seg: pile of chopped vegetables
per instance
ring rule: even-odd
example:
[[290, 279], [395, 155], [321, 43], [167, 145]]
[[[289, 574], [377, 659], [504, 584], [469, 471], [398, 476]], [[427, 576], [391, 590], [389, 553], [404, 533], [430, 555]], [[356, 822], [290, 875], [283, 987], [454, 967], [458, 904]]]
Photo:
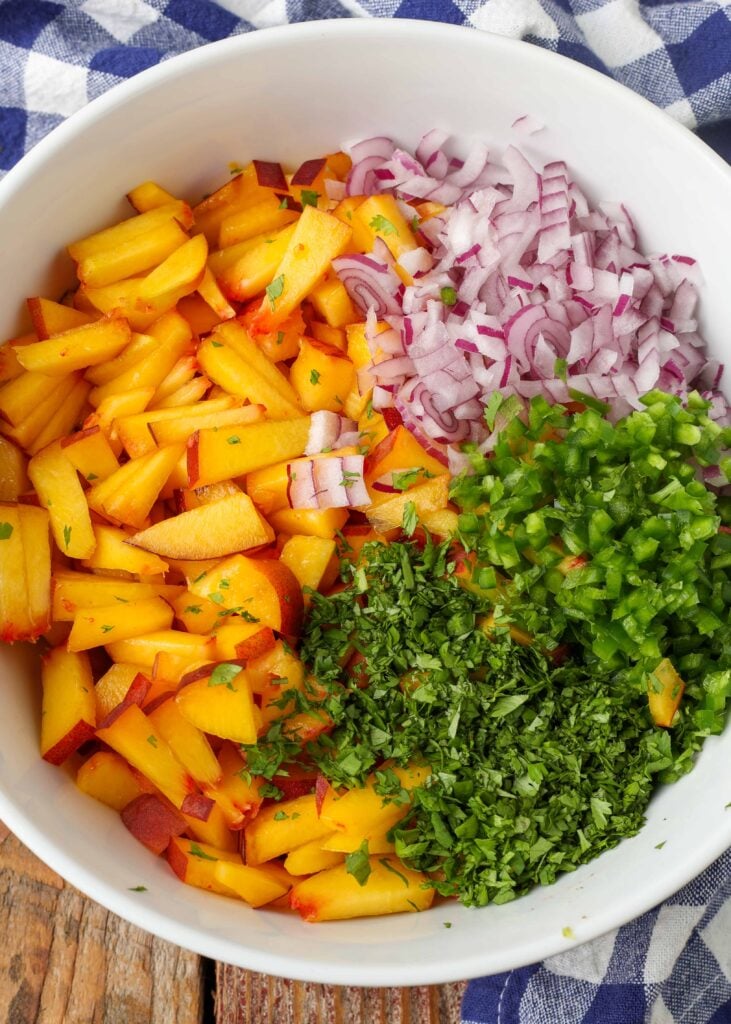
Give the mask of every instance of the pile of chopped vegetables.
[[[611, 424], [602, 409], [574, 411], [534, 398], [525, 421], [517, 416], [499, 433], [493, 455], [471, 454], [473, 472], [455, 480], [451, 494], [461, 510], [458, 545], [425, 538], [365, 547], [360, 564], [343, 561], [345, 589], [330, 597], [314, 595], [301, 653], [319, 683], [332, 687], [326, 706], [336, 728], [308, 746], [309, 755], [333, 785], [358, 786], [375, 768], [384, 800], [409, 799], [389, 765], [423, 759], [432, 770], [429, 782], [414, 791], [411, 813], [393, 830], [397, 853], [409, 866], [431, 873], [436, 891], [474, 905], [511, 900], [538, 882], [546, 884], [639, 830], [654, 784], [686, 773], [707, 734], [721, 732], [731, 688], [731, 578], [731, 532], [721, 522], [724, 505], [698, 477], [704, 465], [721, 463], [727, 472], [731, 431], [708, 418], [709, 403], [692, 394], [685, 408], [678, 398], [654, 391], [643, 398], [644, 409]], [[253, 770], [272, 775], [296, 751], [278, 722], [248, 755]], [[413, 533], [417, 524], [406, 515], [403, 530]], [[487, 415], [500, 414], [496, 400]]]
[[[640, 407], [642, 395], [655, 387], [680, 396], [695, 388], [714, 398], [713, 417], [724, 418], [727, 404], [718, 389], [721, 367], [706, 355], [695, 316], [700, 274], [694, 258], [679, 254], [643, 254], [631, 212], [621, 203], [604, 201], [594, 208], [563, 162], [550, 162], [539, 173], [514, 145], [492, 160], [486, 146], [475, 146], [463, 162], [448, 155], [445, 132], [432, 131], [411, 156], [387, 138], [368, 139], [352, 149], [354, 164], [343, 193], [390, 196], [395, 197], [393, 219], [380, 215], [373, 253], [341, 256], [332, 265], [370, 322], [376, 409], [395, 407], [422, 442], [452, 445], [469, 439], [489, 451], [496, 435], [487, 429], [481, 412], [496, 391], [528, 400], [539, 394], [556, 403], [568, 401], [575, 389], [610, 403], [612, 419]], [[411, 219], [420, 248], [403, 245], [405, 217]], [[409, 201], [423, 200], [430, 216], [418, 222]], [[375, 338], [376, 318], [391, 328]], [[452, 446], [450, 468], [463, 467]]]

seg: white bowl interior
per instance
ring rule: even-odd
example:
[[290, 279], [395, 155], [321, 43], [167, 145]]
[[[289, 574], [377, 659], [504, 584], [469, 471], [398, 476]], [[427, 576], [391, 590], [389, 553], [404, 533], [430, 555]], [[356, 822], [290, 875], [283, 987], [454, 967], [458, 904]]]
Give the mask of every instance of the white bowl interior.
[[[120, 196], [147, 177], [194, 199], [227, 177], [229, 161], [280, 159], [292, 164], [372, 134], [388, 134], [411, 146], [431, 127], [445, 127], [464, 140], [483, 138], [499, 148], [512, 141], [537, 161], [564, 158], [593, 199], [623, 200], [635, 214], [646, 250], [691, 254], [700, 260], [708, 286], [702, 300], [702, 324], [714, 354], [727, 354], [731, 299], [722, 245], [731, 234], [731, 175], [719, 158], [650, 105], [595, 73], [531, 46], [442, 25], [415, 22], [339, 21], [265, 31], [199, 49], [142, 75], [90, 105], [46, 140], [0, 185], [0, 279], [7, 281], [0, 321], [0, 337], [10, 337], [21, 325], [18, 314], [25, 296], [60, 293], [72, 274], [63, 244], [130, 213]], [[201, 953], [250, 968], [315, 981], [369, 985], [434, 983], [489, 973], [535, 961], [622, 924], [680, 887], [731, 843], [731, 784], [727, 782], [731, 734], [709, 741], [693, 773], [655, 796], [643, 832], [550, 888], [539, 889], [515, 903], [476, 911], [448, 903], [428, 913], [312, 926], [284, 913], [250, 910], [242, 904], [182, 886], [163, 861], [155, 860], [127, 833], [114, 813], [77, 792], [68, 774], [43, 763], [38, 755], [38, 672], [34, 652], [6, 648], [0, 651], [4, 712], [0, 720], [0, 816], [42, 858], [90, 896], [142, 927]], [[528, 111], [549, 127], [528, 139], [511, 130], [512, 121]]]

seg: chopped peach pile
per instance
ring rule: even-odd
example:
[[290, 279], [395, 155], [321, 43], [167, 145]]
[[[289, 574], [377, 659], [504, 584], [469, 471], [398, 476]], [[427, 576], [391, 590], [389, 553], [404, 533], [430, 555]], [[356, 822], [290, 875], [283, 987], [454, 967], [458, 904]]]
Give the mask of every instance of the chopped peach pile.
[[[434, 893], [396, 860], [388, 832], [408, 811], [408, 804], [384, 804], [370, 782], [360, 790], [337, 792], [304, 763], [268, 781], [248, 771], [245, 752], [283, 716], [287, 737], [302, 746], [333, 725], [295, 649], [312, 593], [337, 587], [340, 557], [356, 558], [364, 542], [398, 537], [407, 501], [438, 536], [453, 532], [457, 515], [448, 502], [448, 472], [403, 425], [372, 411], [368, 369], [373, 361], [363, 318], [330, 265], [342, 252], [370, 252], [384, 218], [394, 227], [383, 239], [395, 258], [416, 245], [409, 223], [389, 196], [330, 201], [325, 182], [343, 182], [351, 161], [339, 152], [304, 164], [292, 175], [277, 164], [254, 161], [194, 207], [149, 180], [128, 193], [133, 215], [67, 246], [78, 281], [60, 300], [30, 297], [27, 332], [0, 349], [0, 637], [4, 642], [42, 641], [40, 754], [53, 765], [72, 763], [79, 788], [119, 813], [127, 829], [187, 883], [257, 907], [289, 905], [310, 921], [425, 909]], [[361, 499], [343, 482], [341, 499], [314, 506], [296, 499], [295, 481], [302, 472], [338, 492], [332, 469], [355, 458]], [[314, 419], [328, 414], [357, 432], [340, 447], [312, 449]], [[371, 855], [369, 883], [361, 886], [346, 869], [346, 858], [366, 842]], [[424, 782], [425, 768], [398, 769], [405, 792]], [[310, 709], [297, 714], [282, 692], [308, 690]], [[382, 487], [395, 473], [409, 478], [401, 488]]]

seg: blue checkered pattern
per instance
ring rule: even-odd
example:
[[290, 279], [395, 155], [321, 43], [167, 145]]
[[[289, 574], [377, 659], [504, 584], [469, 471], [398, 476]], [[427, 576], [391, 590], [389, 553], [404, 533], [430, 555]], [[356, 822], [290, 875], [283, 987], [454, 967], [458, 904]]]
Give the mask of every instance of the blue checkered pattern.
[[[214, 40], [286, 22], [351, 16], [417, 18], [459, 24], [522, 39], [576, 59], [616, 78], [668, 111], [731, 160], [731, 4], [709, 0], [471, 0], [219, 0], [0, 0], [0, 177], [55, 125], [111, 86], [170, 56]], [[731, 1024], [731, 852], [673, 898], [624, 928], [541, 964], [474, 982], [468, 988], [463, 1009], [464, 1024]]]
[[168, 57], [211, 41], [272, 25], [332, 17], [381, 17], [420, 18], [465, 25], [525, 40], [576, 59], [609, 74], [662, 107], [731, 159], [731, 4], [709, 0], [644, 0], [452, 0], [219, 0], [64, 0], [0, 0], [0, 176], [61, 120], [112, 85]]
[[463, 1024], [729, 1024], [731, 1020], [731, 850], [704, 873], [659, 907], [623, 927], [569, 952], [559, 954], [537, 965], [472, 982], [463, 1003]]

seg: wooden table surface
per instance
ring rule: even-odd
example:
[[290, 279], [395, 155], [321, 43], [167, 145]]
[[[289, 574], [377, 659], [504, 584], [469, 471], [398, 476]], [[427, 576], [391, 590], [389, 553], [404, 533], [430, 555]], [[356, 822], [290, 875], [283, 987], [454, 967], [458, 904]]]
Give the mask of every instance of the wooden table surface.
[[0, 822], [0, 1023], [5, 1024], [458, 1024], [463, 984], [399, 989], [365, 989], [318, 985], [272, 978], [206, 960], [144, 933], [87, 899], [29, 853]]

